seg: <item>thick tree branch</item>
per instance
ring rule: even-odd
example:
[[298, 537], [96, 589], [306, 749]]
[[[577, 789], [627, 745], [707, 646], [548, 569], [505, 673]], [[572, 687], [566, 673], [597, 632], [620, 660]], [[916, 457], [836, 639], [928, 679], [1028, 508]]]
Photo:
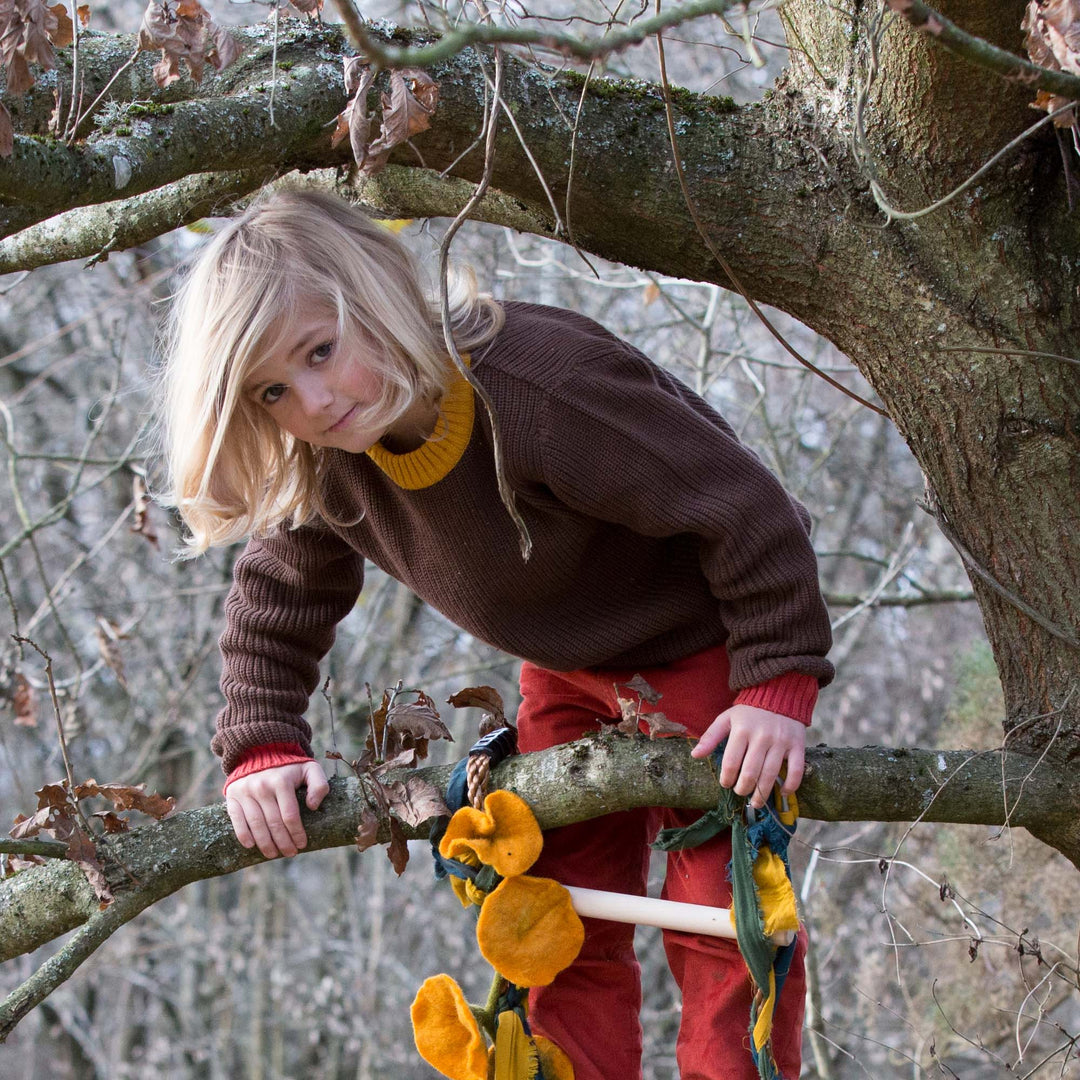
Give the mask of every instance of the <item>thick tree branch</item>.
[[[1075, 862], [1080, 862], [1080, 838], [1071, 811], [1080, 782], [1074, 773], [1051, 762], [1000, 752], [826, 748], [808, 750], [808, 770], [798, 797], [803, 817], [824, 820], [938, 821], [1023, 826], [1041, 835], [1053, 834], [1054, 844]], [[690, 759], [688, 741], [599, 735], [541, 753], [521, 756], [501, 765], [493, 775], [492, 784], [516, 791], [529, 802], [543, 827], [551, 828], [634, 807], [660, 805], [706, 809], [716, 804], [719, 789], [712, 764]], [[227, 874], [264, 860], [257, 850], [245, 850], [236, 842], [223, 804], [179, 813], [165, 821], [110, 838], [117, 915], [97, 922], [81, 943], [56, 964], [66, 978], [74, 958], [84, 959], [103, 938], [98, 926], [115, 929], [136, 913], [195, 880]], [[0, 961], [24, 954], [97, 916], [99, 904], [80, 869], [71, 862], [59, 861], [20, 873], [0, 885]], [[304, 815], [309, 851], [352, 844], [361, 811], [368, 806], [357, 781], [337, 779], [320, 811]], [[0, 1033], [10, 1029], [11, 1009], [22, 1009], [29, 997], [0, 1004]], [[424, 778], [445, 789], [450, 767], [419, 770]], [[427, 825], [407, 832], [413, 837], [426, 835]]]
[[922, 31], [943, 47], [976, 65], [991, 71], [1007, 79], [1072, 99], [1080, 99], [1080, 76], [1044, 68], [962, 30], [939, 12], [920, 0], [887, 0], [889, 8], [896, 12], [914, 27]]

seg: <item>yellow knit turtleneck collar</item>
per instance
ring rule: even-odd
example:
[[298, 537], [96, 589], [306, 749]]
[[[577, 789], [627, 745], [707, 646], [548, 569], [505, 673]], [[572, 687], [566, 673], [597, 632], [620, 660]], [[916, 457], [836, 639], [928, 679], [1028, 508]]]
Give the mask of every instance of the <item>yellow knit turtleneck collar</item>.
[[[419, 490], [433, 485], [448, 475], [461, 459], [470, 441], [475, 417], [474, 391], [466, 379], [459, 373], [444, 393], [435, 427], [432, 433], [420, 447], [407, 453], [396, 454], [378, 442], [365, 452], [371, 459], [397, 486], [407, 490]], [[464, 360], [468, 365], [469, 357], [465, 355]]]

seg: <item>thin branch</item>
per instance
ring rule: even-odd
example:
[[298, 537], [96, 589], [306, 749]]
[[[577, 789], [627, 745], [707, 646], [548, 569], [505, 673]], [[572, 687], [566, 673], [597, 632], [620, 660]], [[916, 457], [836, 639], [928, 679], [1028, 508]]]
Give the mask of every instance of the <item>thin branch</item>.
[[619, 31], [592, 38], [483, 23], [470, 23], [463, 29], [455, 29], [446, 33], [435, 43], [417, 48], [400, 48], [383, 45], [361, 28], [358, 43], [373, 64], [385, 68], [424, 67], [444, 61], [475, 45], [525, 45], [547, 49], [565, 57], [586, 61], [598, 60], [642, 42], [662, 31], [704, 16], [723, 14], [742, 0], [693, 0], [654, 17], [640, 20]]

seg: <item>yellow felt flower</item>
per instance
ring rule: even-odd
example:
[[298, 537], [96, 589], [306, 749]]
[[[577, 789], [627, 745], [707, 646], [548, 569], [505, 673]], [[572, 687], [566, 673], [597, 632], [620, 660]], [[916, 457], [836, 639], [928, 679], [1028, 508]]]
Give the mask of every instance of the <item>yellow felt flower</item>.
[[488, 1055], [486, 1045], [476, 1020], [458, 984], [447, 974], [439, 974], [425, 980], [412, 1003], [411, 1014], [416, 1048], [425, 1061], [451, 1080], [486, 1080]]
[[463, 907], [467, 908], [474, 905], [478, 906], [482, 904], [488, 895], [486, 891], [479, 889], [472, 880], [451, 876], [450, 881], [453, 890]]
[[483, 903], [477, 923], [477, 938], [481, 954], [504, 977], [519, 987], [546, 986], [576, 958], [584, 939], [584, 928], [572, 905], [569, 893], [563, 886], [550, 879], [527, 876], [506, 877]]
[[560, 1047], [544, 1036], [534, 1035], [533, 1039], [543, 1071], [545, 1080], [574, 1080], [574, 1070], [570, 1059]]
[[543, 844], [542, 833], [528, 804], [517, 795], [501, 789], [492, 792], [485, 798], [483, 811], [464, 806], [454, 814], [439, 844], [439, 852], [444, 857], [466, 861], [467, 854], [473, 854], [481, 862], [492, 867], [500, 876], [509, 877], [525, 873], [538, 858]]

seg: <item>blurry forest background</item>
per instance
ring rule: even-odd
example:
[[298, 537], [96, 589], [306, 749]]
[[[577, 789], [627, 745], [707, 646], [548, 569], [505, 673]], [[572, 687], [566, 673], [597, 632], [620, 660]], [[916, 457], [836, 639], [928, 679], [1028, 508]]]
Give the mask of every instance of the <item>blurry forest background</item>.
[[[188, 808], [219, 800], [222, 775], [207, 746], [218, 704], [216, 643], [234, 550], [176, 563], [176, 521], [152, 506], [142, 532], [132, 531], [143, 477], [153, 486], [152, 387], [158, 329], [185, 262], [216, 226], [209, 220], [87, 269], [73, 263], [0, 279], [0, 566], [4, 571], [0, 668], [7, 695], [0, 718], [0, 818], [34, 810], [34, 789], [63, 772], [41, 659], [12, 643], [14, 632], [32, 639], [52, 656], [75, 778], [146, 783]], [[453, 250], [496, 296], [577, 308], [628, 339], [711, 399], [812, 513], [822, 580], [836, 624], [836, 682], [822, 697], [809, 742], [990, 748], [1000, 740], [1001, 692], [961, 562], [920, 505], [921, 472], [889, 421], [847, 399], [793, 362], [734, 293], [578, 257], [571, 248], [490, 226], [465, 227]], [[144, 913], [28, 1018], [0, 1052], [0, 1075], [27, 1079], [163, 1077], [262, 1080], [433, 1076], [413, 1050], [407, 1007], [424, 977], [447, 970], [481, 998], [489, 976], [472, 943], [471, 922], [445, 885], [434, 884], [421, 851], [398, 881], [383, 852], [338, 849], [200, 882]], [[813, 945], [804, 1077], [1072, 1075], [1080, 996], [1047, 967], [1077, 960], [1074, 869], [1026, 834], [981, 827], [803, 822], [792, 849]], [[317, 694], [310, 710], [318, 748], [355, 756], [363, 743], [367, 682], [377, 694], [400, 679], [441, 701], [463, 686], [490, 683], [514, 706], [516, 663], [459, 631], [390, 580], [374, 572], [325, 665], [333, 709]], [[774, 14], [711, 41], [699, 35], [724, 28], [716, 18], [667, 37], [671, 80], [693, 89], [752, 101], [765, 91], [785, 62], [784, 34]], [[672, 1080], [679, 1005], [656, 931], [638, 931], [645, 990], [646, 1077]], [[841, 354], [787, 317], [771, 313], [790, 340], [820, 366], [862, 395], [871, 392]], [[545, 0], [540, 8], [557, 28], [587, 32], [611, 15], [599, 2]], [[452, 14], [432, 5], [364, 4], [364, 17], [440, 25]], [[93, 27], [135, 31], [142, 13], [134, 0], [94, 7]], [[656, 79], [655, 51], [645, 47], [610, 59], [608, 73]], [[444, 221], [408, 225], [402, 236], [432, 268]], [[0, 993], [7, 993], [42, 961], [38, 953], [0, 967]], [[207, 3], [222, 23], [263, 19], [266, 7]], [[445, 708], [461, 754], [475, 735], [475, 720]], [[33, 701], [13, 694], [20, 674], [33, 690]]]

